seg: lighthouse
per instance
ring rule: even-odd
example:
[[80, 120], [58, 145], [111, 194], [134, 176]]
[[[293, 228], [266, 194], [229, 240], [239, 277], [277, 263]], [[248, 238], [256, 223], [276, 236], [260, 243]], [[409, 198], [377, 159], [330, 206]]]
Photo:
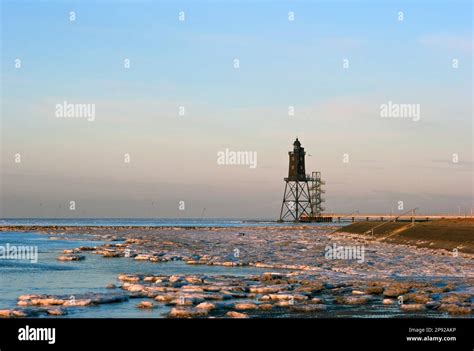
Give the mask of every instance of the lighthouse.
[[306, 153], [297, 137], [293, 144], [293, 150], [288, 152], [289, 156], [289, 162], [288, 177], [284, 178], [285, 186], [283, 200], [281, 208], [279, 222], [292, 221], [296, 222], [303, 221], [323, 221], [321, 214], [324, 209], [321, 205], [324, 200], [320, 195], [325, 191], [320, 188], [324, 183], [321, 179], [320, 172], [312, 172], [312, 175], [306, 174], [305, 163], [305, 159]]

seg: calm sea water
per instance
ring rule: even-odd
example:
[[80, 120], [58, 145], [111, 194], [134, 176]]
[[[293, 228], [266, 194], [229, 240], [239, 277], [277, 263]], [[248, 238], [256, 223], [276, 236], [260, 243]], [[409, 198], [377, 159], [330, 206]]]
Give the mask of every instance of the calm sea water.
[[[93, 246], [103, 244], [99, 241], [75, 241], [49, 240], [47, 236], [33, 233], [4, 232], [0, 234], [0, 246], [13, 245], [38, 246], [38, 263], [18, 260], [0, 260], [0, 309], [15, 307], [19, 295], [32, 293], [41, 294], [51, 294], [72, 295], [89, 292], [101, 293], [120, 292], [120, 289], [106, 289], [105, 286], [110, 283], [118, 284], [117, 275], [121, 273], [180, 274], [230, 275], [245, 276], [262, 273], [262, 269], [247, 267], [229, 268], [225, 267], [201, 265], [187, 265], [183, 262], [173, 261], [160, 264], [129, 259], [105, 258], [99, 255], [87, 253], [85, 261], [73, 262], [61, 262], [56, 259], [63, 249], [78, 247], [82, 245]], [[163, 305], [151, 311], [138, 309], [134, 306], [141, 300], [132, 299], [128, 302], [70, 309], [70, 314], [65, 316], [78, 318], [85, 317], [162, 317], [170, 308]]]

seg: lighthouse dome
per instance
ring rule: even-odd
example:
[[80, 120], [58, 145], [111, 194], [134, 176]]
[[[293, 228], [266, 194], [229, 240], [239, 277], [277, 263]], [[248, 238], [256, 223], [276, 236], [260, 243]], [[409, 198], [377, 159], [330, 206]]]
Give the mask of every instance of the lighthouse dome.
[[294, 148], [294, 150], [296, 150], [300, 148], [301, 146], [301, 144], [299, 140], [298, 139], [297, 137], [293, 144]]

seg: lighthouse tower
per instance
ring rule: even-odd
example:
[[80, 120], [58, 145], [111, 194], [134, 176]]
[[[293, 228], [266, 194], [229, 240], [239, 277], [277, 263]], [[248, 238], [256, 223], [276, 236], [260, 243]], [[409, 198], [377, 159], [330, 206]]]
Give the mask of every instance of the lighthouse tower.
[[305, 165], [305, 151], [297, 137], [293, 145], [293, 150], [289, 152], [289, 166], [288, 177], [284, 178], [285, 183], [285, 187], [279, 222], [288, 221], [292, 221], [297, 222], [301, 221], [322, 222], [332, 222], [332, 217], [323, 216], [324, 207], [321, 206], [324, 200], [321, 195], [325, 192], [322, 187], [325, 183], [321, 178], [321, 172], [314, 172], [310, 175], [306, 174]]
[[285, 188], [279, 221], [300, 221], [302, 218], [309, 219], [313, 217], [313, 209], [310, 191], [309, 183], [312, 179], [305, 171], [305, 157], [306, 153], [297, 137], [293, 144], [293, 150], [289, 152], [289, 166], [288, 177], [284, 178], [285, 184]]

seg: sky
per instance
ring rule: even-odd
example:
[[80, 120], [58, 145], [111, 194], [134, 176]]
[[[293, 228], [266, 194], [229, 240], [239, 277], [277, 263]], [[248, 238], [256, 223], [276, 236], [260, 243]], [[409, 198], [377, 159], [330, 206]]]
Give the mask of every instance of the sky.
[[[206, 218], [278, 218], [288, 167], [288, 152], [297, 136], [307, 151], [306, 171], [321, 171], [325, 184], [326, 212], [354, 212], [387, 213], [399, 211], [400, 200], [405, 211], [417, 207], [421, 213], [469, 213], [473, 205], [472, 1], [438, 1], [104, 1], [1, 1], [1, 218], [57, 217], [178, 218], [200, 217], [204, 207]], [[257, 153], [257, 167], [217, 163], [217, 154], [224, 150]], [[94, 105], [94, 119], [57, 117], [57, 105], [66, 103]], [[420, 116], [382, 118], [381, 106], [389, 103], [419, 106]]]

